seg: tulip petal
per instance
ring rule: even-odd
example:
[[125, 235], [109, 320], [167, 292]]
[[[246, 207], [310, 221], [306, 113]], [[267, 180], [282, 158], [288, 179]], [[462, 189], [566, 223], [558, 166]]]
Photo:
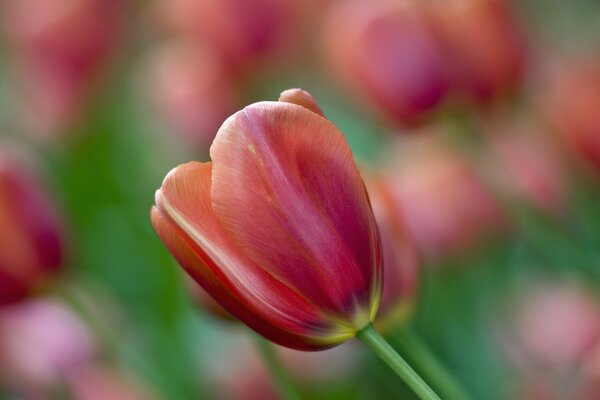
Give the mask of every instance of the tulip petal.
[[290, 103], [302, 106], [310, 110], [319, 115], [324, 117], [324, 113], [319, 106], [312, 96], [307, 92], [303, 90], [299, 89], [289, 89], [284, 91], [280, 94], [279, 101], [284, 102]]
[[[154, 228], [178, 261], [197, 282], [218, 302], [228, 311], [250, 327], [271, 340], [285, 346], [301, 349], [319, 349], [339, 343], [340, 337], [352, 337], [352, 332], [344, 332], [301, 295], [270, 275], [239, 253], [221, 228], [219, 222], [214, 216], [210, 200], [211, 176], [211, 163], [192, 162], [177, 167], [167, 175], [161, 189], [157, 193], [157, 208], [153, 208], [151, 216]], [[305, 332], [304, 336], [293, 332]]]
[[224, 123], [210, 149], [213, 165], [211, 196], [213, 209], [228, 237], [255, 263], [323, 308], [356, 326], [373, 317], [377, 307], [380, 278], [380, 254], [376, 228], [363, 184], [345, 139], [333, 124], [302, 106], [280, 102], [261, 102], [250, 106], [232, 116]]

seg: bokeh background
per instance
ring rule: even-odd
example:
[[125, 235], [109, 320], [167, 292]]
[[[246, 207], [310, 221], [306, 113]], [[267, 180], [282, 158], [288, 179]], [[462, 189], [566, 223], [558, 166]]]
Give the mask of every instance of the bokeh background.
[[[422, 341], [474, 399], [599, 399], [600, 391], [600, 3], [595, 0], [425, 0], [0, 0], [0, 399], [268, 399], [281, 397], [255, 347], [255, 338], [245, 327], [213, 317], [151, 228], [149, 214], [155, 191], [170, 168], [190, 160], [207, 160], [211, 140], [226, 117], [254, 101], [276, 100], [282, 90], [298, 86], [312, 93], [328, 117], [346, 136], [363, 173], [373, 201], [382, 207], [379, 224], [403, 227], [387, 239], [397, 256], [385, 266], [400, 270], [399, 310], [386, 333], [393, 345], [407, 328]], [[413, 394], [383, 364], [352, 341], [325, 353], [302, 353], [277, 349], [282, 361], [305, 397], [313, 399], [353, 399], [412, 398]]]

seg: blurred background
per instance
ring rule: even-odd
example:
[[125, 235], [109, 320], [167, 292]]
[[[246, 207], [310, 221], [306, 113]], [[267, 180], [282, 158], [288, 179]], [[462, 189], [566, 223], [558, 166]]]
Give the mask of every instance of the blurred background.
[[[203, 295], [185, 277], [150, 227], [149, 214], [155, 191], [170, 168], [190, 160], [207, 160], [210, 143], [224, 119], [251, 102], [276, 99], [282, 90], [298, 86], [312, 93], [328, 117], [346, 135], [364, 176], [384, 240], [386, 265], [385, 302], [379, 322], [393, 345], [402, 347], [403, 333], [410, 330], [474, 399], [600, 399], [600, 3], [596, 0], [338, 0], [0, 0], [0, 399], [276, 399], [281, 397], [247, 328], [214, 316]], [[305, 399], [352, 399], [413, 398], [410, 389], [361, 346], [351, 342], [319, 354], [276, 350]]]

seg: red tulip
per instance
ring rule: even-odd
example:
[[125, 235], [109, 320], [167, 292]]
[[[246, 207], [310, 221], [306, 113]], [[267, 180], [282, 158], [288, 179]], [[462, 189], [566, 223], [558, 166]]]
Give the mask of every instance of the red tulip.
[[332, 71], [335, 77], [340, 78], [343, 84], [356, 91], [359, 97], [363, 97], [387, 114], [391, 119], [401, 124], [413, 124], [421, 121], [438, 105], [443, 101], [449, 88], [449, 76], [446, 66], [447, 62], [441, 42], [431, 27], [431, 22], [426, 16], [418, 2], [409, 1], [395, 2], [381, 1], [367, 2], [360, 0], [339, 2], [329, 13], [325, 34], [326, 51], [331, 61]]
[[477, 102], [487, 102], [512, 90], [519, 84], [525, 72], [526, 56], [525, 39], [509, 5], [506, 0], [453, 0], [436, 2], [429, 9], [437, 22], [436, 27], [442, 34], [449, 56], [446, 61], [453, 72], [456, 88], [462, 94], [468, 96]]
[[60, 230], [56, 213], [39, 184], [21, 164], [7, 154], [0, 152], [0, 306], [16, 301], [24, 297], [47, 279], [61, 264], [63, 250]]
[[299, 90], [282, 92], [279, 102], [263, 102], [252, 104], [227, 119], [219, 130], [210, 150], [212, 162], [183, 164], [171, 171], [156, 194], [156, 205], [150, 214], [154, 228], [181, 265], [225, 309], [260, 334], [281, 345], [304, 350], [314, 350], [332, 347], [351, 338], [374, 319], [381, 294], [381, 256], [378, 233], [363, 183], [344, 137], [323, 115], [311, 96]]
[[567, 143], [600, 171], [600, 115], [598, 111], [600, 104], [600, 60], [591, 58], [589, 59], [577, 59], [553, 64], [547, 73], [546, 78], [541, 82], [538, 101], [540, 108], [552, 126]]

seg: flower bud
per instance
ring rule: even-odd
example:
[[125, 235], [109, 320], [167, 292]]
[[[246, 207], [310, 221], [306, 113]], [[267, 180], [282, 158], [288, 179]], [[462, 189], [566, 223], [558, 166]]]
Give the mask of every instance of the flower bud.
[[4, 386], [18, 392], [45, 392], [60, 384], [69, 372], [76, 370], [91, 360], [95, 352], [95, 345], [92, 334], [74, 312], [59, 301], [50, 299], [35, 299], [0, 309], [0, 356], [2, 360], [0, 370]]
[[184, 138], [187, 142], [203, 148], [208, 148], [220, 124], [234, 109], [236, 92], [220, 58], [210, 47], [192, 41], [180, 40], [157, 46], [149, 56], [144, 66], [141, 92], [149, 97], [152, 108], [165, 122], [171, 132]]
[[34, 290], [54, 274], [61, 264], [63, 249], [61, 234], [56, 213], [46, 194], [35, 179], [17, 159], [0, 150], [0, 306], [19, 300]]
[[453, 81], [458, 92], [478, 103], [484, 103], [507, 94], [519, 84], [525, 72], [526, 57], [525, 40], [509, 5], [506, 0], [444, 0], [430, 3], [430, 12], [436, 20], [436, 28], [440, 31], [449, 55], [446, 61], [453, 72]]
[[380, 234], [383, 252], [384, 268], [384, 283], [380, 307], [375, 325], [382, 330], [392, 329], [406, 322], [412, 314], [417, 295], [419, 259], [415, 245], [406, 228], [406, 222], [402, 210], [396, 207], [388, 180], [381, 177], [363, 172], [368, 190], [371, 203]]
[[154, 228], [181, 265], [227, 311], [259, 333], [278, 344], [297, 349], [314, 350], [332, 347], [354, 337], [357, 332], [374, 320], [381, 294], [381, 257], [379, 237], [364, 185], [345, 139], [333, 124], [321, 115], [315, 101], [306, 93], [297, 89], [284, 92], [280, 102], [256, 102], [228, 118], [218, 132], [210, 150], [212, 162], [183, 164], [171, 171], [156, 194], [156, 205], [150, 214]]
[[559, 211], [564, 204], [567, 185], [566, 166], [562, 155], [549, 136], [532, 122], [501, 121], [489, 127], [487, 136], [494, 156], [488, 160], [488, 167], [498, 189], [507, 194], [516, 198], [524, 200], [541, 209], [554, 213]]
[[496, 230], [503, 225], [505, 216], [500, 207], [483, 182], [466, 161], [457, 153], [432, 137], [411, 137], [396, 148], [394, 159], [387, 168], [386, 175], [390, 184], [392, 196], [395, 205], [404, 215], [408, 232], [415, 242], [420, 252], [426, 257], [436, 259], [452, 253], [459, 253], [480, 242], [482, 238]]
[[537, 98], [539, 107], [550, 124], [568, 145], [600, 171], [600, 116], [598, 112], [600, 105], [600, 59], [588, 58], [575, 59], [555, 62], [547, 70], [544, 78], [540, 84], [540, 88]]
[[431, 23], [418, 3], [411, 0], [394, 2], [380, 0], [369, 2], [358, 0], [340, 2], [330, 10], [326, 24], [325, 36], [326, 52], [330, 60], [332, 73], [344, 85], [353, 90], [359, 98], [365, 98], [398, 124], [414, 124], [423, 120], [445, 97], [449, 88], [449, 78], [442, 44], [431, 27]]
[[76, 119], [89, 88], [114, 47], [120, 27], [122, 6], [120, 0], [8, 0], [0, 4], [0, 21], [7, 37], [10, 60], [9, 70], [14, 98], [10, 100], [17, 105], [16, 113], [22, 125], [41, 137], [54, 134]]
[[295, 37], [298, 26], [295, 19], [298, 4], [303, 2], [272, 0], [174, 0], [166, 1], [159, 0], [154, 3], [151, 12], [162, 26], [172, 34], [202, 41], [215, 48], [219, 54], [233, 71], [239, 72], [253, 66], [263, 58], [276, 54], [281, 55], [283, 51], [295, 47], [289, 44]]

